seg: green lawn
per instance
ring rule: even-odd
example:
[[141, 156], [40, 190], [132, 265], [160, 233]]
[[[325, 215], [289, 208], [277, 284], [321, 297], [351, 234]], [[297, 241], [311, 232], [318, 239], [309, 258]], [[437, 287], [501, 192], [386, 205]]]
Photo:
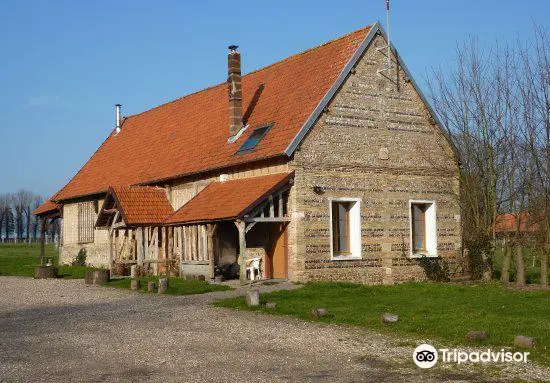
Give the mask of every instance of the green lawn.
[[[532, 352], [532, 358], [546, 365], [550, 365], [550, 291], [515, 291], [506, 289], [495, 283], [472, 285], [464, 285], [429, 283], [410, 283], [391, 286], [370, 286], [350, 284], [326, 283], [311, 283], [298, 290], [280, 291], [261, 295], [261, 302], [269, 301], [278, 303], [274, 311], [262, 307], [252, 309], [275, 315], [288, 315], [312, 321], [311, 309], [322, 307], [328, 309], [329, 315], [318, 320], [323, 322], [346, 324], [366, 327], [380, 332], [421, 339], [429, 339], [441, 343], [437, 346], [455, 346], [467, 343], [465, 336], [469, 330], [485, 330], [490, 338], [478, 345], [511, 346], [516, 335], [522, 335], [536, 337], [538, 344]], [[215, 306], [249, 310], [243, 297], [216, 301]], [[379, 315], [384, 312], [399, 314], [399, 322], [392, 324], [381, 324]]]
[[[183, 278], [173, 277], [169, 277], [168, 288], [166, 294], [171, 295], [186, 295], [201, 294], [209, 292], [218, 291], [230, 290], [230, 287], [223, 285], [216, 285], [203, 281], [184, 280]], [[130, 278], [123, 278], [121, 279], [113, 279], [104, 286], [119, 288], [130, 289]], [[141, 287], [141, 292], [147, 292], [147, 281], [153, 281], [157, 282], [157, 288], [158, 286], [158, 277], [140, 277]]]
[[[40, 265], [40, 248], [38, 243], [27, 244], [17, 243], [0, 243], [0, 276], [25, 276], [32, 277], [34, 274], [34, 266]], [[84, 278], [85, 273], [88, 268], [83, 266], [71, 266], [63, 265], [59, 267], [59, 276], [65, 278]], [[54, 264], [58, 264], [58, 254], [54, 245], [47, 245], [45, 248], [45, 260], [51, 259]]]

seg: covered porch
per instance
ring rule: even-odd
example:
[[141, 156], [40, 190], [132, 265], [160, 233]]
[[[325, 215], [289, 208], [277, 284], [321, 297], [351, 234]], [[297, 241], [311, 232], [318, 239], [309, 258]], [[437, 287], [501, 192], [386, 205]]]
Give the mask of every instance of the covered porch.
[[288, 265], [286, 228], [290, 219], [287, 208], [289, 191], [293, 181], [293, 173], [278, 174], [226, 181], [213, 182], [200, 192], [177, 211], [173, 211], [164, 189], [145, 186], [110, 188], [96, 222], [96, 227], [108, 230], [110, 248], [109, 263], [114, 274], [124, 274], [131, 265], [138, 265], [142, 274], [153, 275], [163, 274], [202, 279], [240, 279], [241, 281], [277, 278], [287, 279]]
[[287, 208], [289, 191], [293, 181], [293, 173], [279, 174], [227, 181], [213, 182], [171, 216], [165, 223], [172, 228], [179, 243], [175, 242], [172, 248], [174, 256], [179, 257], [181, 275], [204, 275], [208, 278], [221, 277], [225, 279], [239, 278], [243, 282], [249, 280], [279, 278], [283, 279], [287, 278], [288, 260], [286, 246], [286, 228], [290, 219]]

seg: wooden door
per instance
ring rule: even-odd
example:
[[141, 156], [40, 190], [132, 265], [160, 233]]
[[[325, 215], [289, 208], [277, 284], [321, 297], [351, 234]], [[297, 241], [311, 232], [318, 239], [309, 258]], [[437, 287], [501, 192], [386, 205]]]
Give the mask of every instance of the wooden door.
[[285, 223], [280, 225], [272, 225], [273, 227], [271, 232], [272, 244], [273, 246], [271, 251], [272, 269], [272, 278], [283, 279], [287, 278], [288, 262], [287, 256], [286, 241], [286, 227]]

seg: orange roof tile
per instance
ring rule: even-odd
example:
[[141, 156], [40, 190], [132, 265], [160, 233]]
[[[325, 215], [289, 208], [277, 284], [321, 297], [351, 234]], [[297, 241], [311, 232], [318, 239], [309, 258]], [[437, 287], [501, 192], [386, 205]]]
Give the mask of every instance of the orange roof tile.
[[520, 212], [515, 214], [509, 213], [499, 214], [496, 219], [495, 224], [495, 232], [498, 233], [516, 232], [518, 220], [519, 220], [519, 232], [536, 232], [539, 228], [539, 222], [532, 220], [530, 212]]
[[33, 214], [39, 216], [53, 213], [59, 210], [60, 210], [61, 206], [60, 204], [54, 202], [49, 199], [42, 204], [38, 207], [32, 212]]
[[[242, 79], [244, 113], [249, 116], [247, 122], [249, 127], [235, 143], [228, 144], [229, 124], [227, 85], [223, 83], [189, 95], [139, 114], [133, 115], [123, 121], [121, 132], [117, 135], [111, 134], [67, 185], [53, 197], [57, 201], [105, 191], [109, 185], [129, 185], [148, 182], [246, 163], [251, 161], [285, 155], [285, 150], [292, 141], [336, 80], [368, 34], [370, 26], [359, 30], [256, 71], [244, 75]], [[253, 152], [235, 155], [237, 150], [255, 128], [266, 123], [275, 123]], [[251, 101], [256, 93], [255, 102]]]
[[201, 222], [237, 218], [242, 216], [268, 196], [286, 183], [292, 175], [292, 173], [282, 173], [278, 174], [241, 179], [222, 182], [214, 182], [209, 185], [165, 221], [168, 224], [196, 222]]
[[127, 226], [137, 225], [160, 224], [169, 216], [175, 212], [166, 196], [165, 190], [161, 188], [141, 186], [117, 186], [110, 188], [110, 192], [114, 195], [116, 201], [121, 211], [124, 221]]

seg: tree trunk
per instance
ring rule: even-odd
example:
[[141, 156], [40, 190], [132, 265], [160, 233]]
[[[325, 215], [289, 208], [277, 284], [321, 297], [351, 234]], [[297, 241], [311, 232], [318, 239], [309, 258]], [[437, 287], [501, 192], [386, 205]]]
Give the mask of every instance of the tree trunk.
[[509, 283], [509, 275], [511, 259], [511, 255], [512, 249], [508, 241], [505, 245], [504, 250], [504, 255], [502, 267], [501, 277], [500, 279], [502, 283]]
[[517, 270], [516, 283], [517, 287], [524, 287], [525, 285], [525, 272], [524, 261], [522, 245], [518, 243], [516, 246], [516, 266]]
[[548, 254], [545, 250], [544, 248], [541, 254], [540, 275], [540, 283], [542, 287], [547, 287], [548, 285], [548, 273], [547, 275], [548, 269]]

